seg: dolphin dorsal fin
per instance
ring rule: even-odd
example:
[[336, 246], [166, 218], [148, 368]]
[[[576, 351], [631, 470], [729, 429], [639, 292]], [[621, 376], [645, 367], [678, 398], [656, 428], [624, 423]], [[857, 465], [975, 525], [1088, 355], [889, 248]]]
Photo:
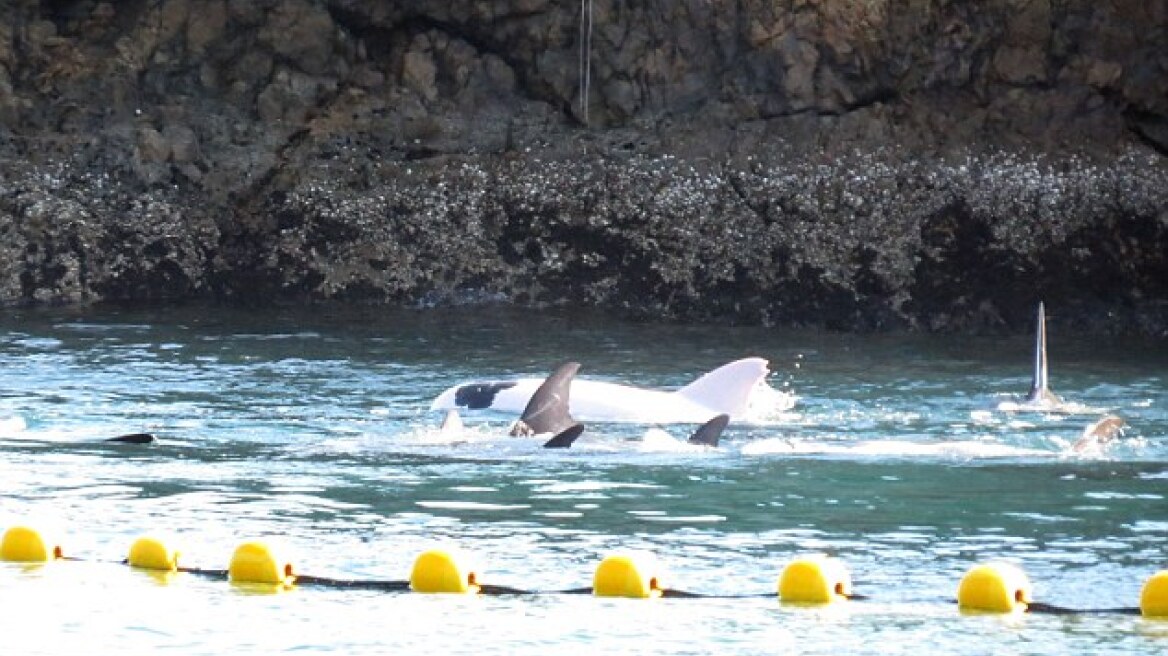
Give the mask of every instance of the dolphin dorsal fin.
[[566, 429], [558, 433], [543, 445], [544, 448], [569, 448], [581, 435], [585, 428], [584, 424], [577, 423], [570, 426]]
[[1058, 401], [1058, 397], [1049, 390], [1047, 355], [1046, 324], [1044, 305], [1040, 300], [1037, 313], [1036, 331], [1033, 366], [1032, 382], [1030, 390], [1026, 396], [1026, 400], [1032, 402]]
[[580, 367], [578, 362], [568, 362], [561, 365], [542, 383], [529, 400], [519, 420], [511, 431], [511, 435], [533, 435], [547, 433], [559, 433], [577, 423], [570, 415], [569, 406], [569, 395], [571, 383]]
[[733, 361], [704, 374], [689, 384], [680, 389], [676, 393], [717, 413], [724, 413], [736, 417], [742, 417], [748, 410], [751, 392], [769, 373], [767, 359], [752, 357]]
[[713, 447], [717, 447], [722, 433], [728, 424], [730, 416], [724, 413], [715, 416], [696, 430], [688, 440], [689, 444]]

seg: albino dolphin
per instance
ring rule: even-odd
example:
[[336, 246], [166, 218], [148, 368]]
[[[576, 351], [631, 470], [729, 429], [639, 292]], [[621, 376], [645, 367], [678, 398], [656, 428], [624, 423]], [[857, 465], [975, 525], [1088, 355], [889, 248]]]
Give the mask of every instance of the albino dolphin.
[[[513, 425], [509, 432], [512, 437], [527, 437], [549, 434], [553, 436], [543, 444], [544, 448], [569, 448], [584, 433], [585, 425], [575, 420], [569, 412], [571, 386], [581, 364], [575, 362], [567, 362], [558, 366], [550, 376], [544, 380], [525, 406], [522, 416]], [[722, 413], [716, 415], [697, 429], [689, 438], [688, 444], [709, 447], [717, 447], [721, 435], [729, 423], [729, 415]], [[457, 410], [449, 409], [441, 427], [442, 432], [462, 431], [463, 424]]]
[[[580, 379], [571, 381], [570, 415], [577, 421], [671, 424], [676, 423], [705, 423], [720, 414], [727, 414], [732, 421], [747, 420], [753, 396], [779, 395], [765, 380], [769, 372], [767, 359], [751, 357], [734, 361], [708, 372], [682, 388], [673, 391], [650, 389], [608, 382]], [[518, 413], [523, 412], [539, 387], [545, 382], [545, 378], [518, 378], [514, 379], [462, 383], [445, 390], [432, 402], [431, 410], [484, 409]]]

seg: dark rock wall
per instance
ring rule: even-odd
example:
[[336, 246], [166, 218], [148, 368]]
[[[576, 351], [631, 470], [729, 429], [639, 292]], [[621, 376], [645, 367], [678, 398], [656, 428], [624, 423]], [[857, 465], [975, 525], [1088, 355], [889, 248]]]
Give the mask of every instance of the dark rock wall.
[[824, 325], [848, 329], [996, 330], [1024, 328], [1038, 299], [1087, 331], [1168, 333], [1168, 2], [866, 0], [859, 2], [679, 0], [474, 0], [387, 2], [351, 0], [134, 0], [123, 2], [5, 0], [0, 6], [0, 304], [225, 297], [250, 301], [334, 299], [415, 303], [479, 302], [578, 303], [676, 319]]

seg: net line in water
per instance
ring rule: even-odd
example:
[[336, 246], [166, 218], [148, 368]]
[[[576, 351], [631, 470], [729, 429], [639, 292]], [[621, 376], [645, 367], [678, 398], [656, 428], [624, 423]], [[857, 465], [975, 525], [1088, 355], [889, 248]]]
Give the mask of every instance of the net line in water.
[[[877, 596], [854, 593], [850, 573], [840, 559], [824, 556], [795, 558], [780, 571], [776, 592], [715, 594], [671, 589], [664, 585], [655, 558], [649, 553], [613, 554], [604, 558], [596, 569], [591, 586], [556, 590], [525, 589], [484, 583], [469, 557], [458, 550], [437, 548], [425, 551], [415, 559], [409, 580], [371, 580], [345, 579], [299, 574], [293, 563], [281, 557], [279, 550], [257, 539], [238, 545], [227, 569], [210, 569], [179, 566], [179, 552], [156, 537], [147, 536], [136, 539], [122, 563], [167, 579], [181, 573], [228, 581], [234, 584], [278, 590], [297, 586], [394, 592], [501, 595], [567, 595], [590, 594], [601, 597], [692, 599], [722, 599], [777, 598], [784, 603], [818, 606], [835, 603], [879, 600]], [[980, 563], [971, 568], [960, 581], [955, 601], [962, 612], [987, 613], [1025, 612], [1057, 615], [1116, 614], [1168, 618], [1168, 570], [1160, 570], [1144, 583], [1138, 607], [1100, 608], [1071, 608], [1033, 601], [1030, 581], [1021, 569], [1007, 563]], [[0, 543], [0, 561], [39, 565], [57, 561], [82, 561], [86, 559], [65, 555], [65, 550], [38, 530], [25, 526], [9, 527]]]

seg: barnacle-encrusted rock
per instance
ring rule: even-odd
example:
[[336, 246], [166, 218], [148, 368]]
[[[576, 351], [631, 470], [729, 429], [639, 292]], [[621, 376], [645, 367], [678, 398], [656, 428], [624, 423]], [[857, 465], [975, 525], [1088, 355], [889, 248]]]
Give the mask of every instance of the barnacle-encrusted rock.
[[0, 304], [207, 297], [436, 303], [488, 299], [540, 304], [577, 303], [672, 319], [823, 325], [848, 329], [1000, 330], [1024, 327], [1039, 296], [1085, 330], [1166, 333], [1168, 320], [1168, 12], [1161, 3], [883, 0], [859, 3], [746, 0], [552, 3], [545, 0], [456, 0], [444, 2], [161, 0], [143, 3], [21, 1], [0, 6]]

